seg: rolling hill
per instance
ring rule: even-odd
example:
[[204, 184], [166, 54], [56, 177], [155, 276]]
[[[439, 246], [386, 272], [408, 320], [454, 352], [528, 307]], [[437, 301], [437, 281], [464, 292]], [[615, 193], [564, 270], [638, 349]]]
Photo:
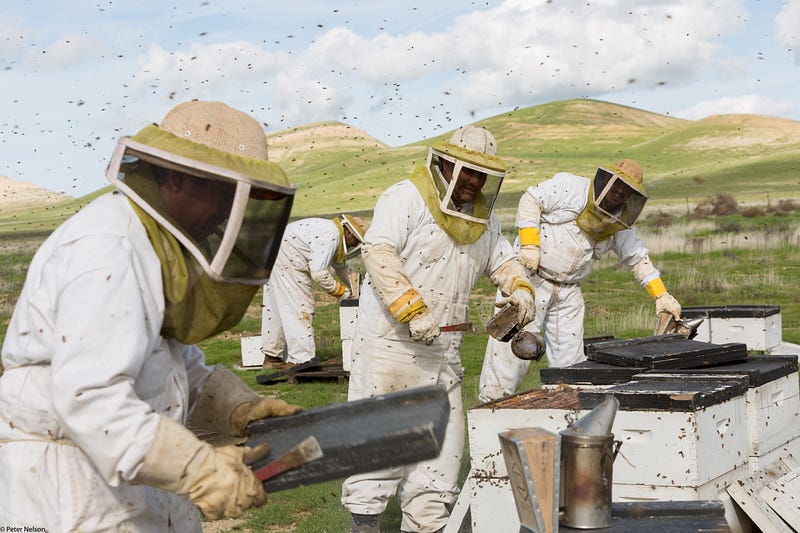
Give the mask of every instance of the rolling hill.
[[[490, 129], [498, 139], [499, 151], [509, 169], [497, 209], [512, 211], [523, 189], [562, 171], [591, 176], [598, 165], [607, 165], [622, 157], [637, 159], [645, 169], [645, 185], [650, 197], [647, 210], [695, 204], [720, 192], [731, 193], [740, 201], [757, 203], [779, 198], [800, 198], [800, 122], [758, 115], [718, 115], [695, 121], [680, 119], [630, 107], [590, 99], [572, 99], [519, 109], [476, 122]], [[293, 217], [329, 214], [344, 211], [369, 213], [378, 195], [391, 184], [405, 178], [416, 163], [424, 161], [429, 143], [448, 138], [451, 132], [404, 146], [392, 147], [384, 144], [358, 128], [337, 122], [319, 122], [267, 135], [271, 159], [281, 165], [298, 188]], [[98, 193], [94, 193], [64, 205], [63, 217]], [[50, 220], [57, 221], [59, 209], [50, 205]], [[4, 222], [5, 213], [0, 213], [0, 231], [8, 227]]]

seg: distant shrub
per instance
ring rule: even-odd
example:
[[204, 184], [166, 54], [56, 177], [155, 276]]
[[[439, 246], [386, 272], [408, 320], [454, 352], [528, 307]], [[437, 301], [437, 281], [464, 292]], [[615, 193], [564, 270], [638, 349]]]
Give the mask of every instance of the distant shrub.
[[750, 207], [740, 210], [743, 217], [749, 218], [753, 218], [765, 215], [766, 213], [766, 209], [759, 207]]
[[775, 209], [779, 212], [788, 213], [796, 211], [800, 211], [800, 205], [795, 200], [791, 199], [782, 199], [779, 200]]
[[705, 200], [696, 206], [692, 218], [701, 218], [713, 215], [716, 216], [721, 216], [735, 214], [739, 212], [737, 202], [731, 194], [721, 193], [709, 199]]
[[648, 226], [655, 229], [668, 227], [671, 224], [675, 217], [673, 215], [663, 212], [659, 212], [655, 214], [648, 216], [645, 221]]

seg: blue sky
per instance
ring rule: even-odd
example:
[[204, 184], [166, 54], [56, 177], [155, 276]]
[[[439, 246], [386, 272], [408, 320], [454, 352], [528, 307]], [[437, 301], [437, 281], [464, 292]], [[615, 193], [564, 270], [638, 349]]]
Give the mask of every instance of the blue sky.
[[74, 1], [13, 0], [0, 9], [0, 174], [77, 197], [105, 185], [104, 170], [118, 136], [134, 133], [150, 122], [158, 122], [172, 105], [193, 98], [220, 100], [252, 114], [271, 132], [323, 120], [338, 120], [358, 127], [391, 146], [427, 139], [468, 123], [518, 108], [569, 98], [586, 97], [610, 101], [676, 117], [695, 119], [722, 113], [753, 113], [800, 120], [797, 90], [800, 80], [800, 0], [506, 0], [366, 1], [120, 0]]

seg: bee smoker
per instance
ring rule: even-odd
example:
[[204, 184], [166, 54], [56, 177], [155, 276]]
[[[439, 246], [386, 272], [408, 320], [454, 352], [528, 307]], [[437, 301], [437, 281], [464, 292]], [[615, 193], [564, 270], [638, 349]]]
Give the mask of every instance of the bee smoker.
[[560, 500], [559, 523], [567, 527], [583, 529], [607, 528], [611, 523], [612, 486], [613, 482], [613, 463], [622, 443], [614, 440], [614, 436], [611, 430], [619, 402], [613, 395], [607, 395], [604, 401], [569, 427], [559, 432], [561, 439]]
[[517, 307], [512, 304], [507, 304], [486, 323], [486, 330], [492, 337], [501, 342], [510, 342], [511, 351], [517, 358], [525, 360], [539, 360], [545, 353], [545, 342], [541, 335], [521, 328], [517, 322]]

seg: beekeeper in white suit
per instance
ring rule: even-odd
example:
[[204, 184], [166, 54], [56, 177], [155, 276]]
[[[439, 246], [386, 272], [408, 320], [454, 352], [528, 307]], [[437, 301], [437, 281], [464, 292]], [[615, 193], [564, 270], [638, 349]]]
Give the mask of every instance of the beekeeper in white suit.
[[[539, 184], [528, 188], [520, 199], [516, 221], [518, 232], [519, 260], [531, 272], [536, 295], [536, 318], [525, 329], [542, 332], [545, 340], [548, 365], [552, 367], [564, 367], [586, 360], [583, 345], [585, 307], [580, 285], [590, 274], [592, 260], [599, 259], [612, 250], [622, 264], [631, 269], [636, 280], [654, 300], [656, 315], [663, 312], [680, 319], [681, 305], [666, 289], [659, 272], [649, 259], [649, 252], [637, 234], [634, 225], [647, 200], [641, 165], [630, 159], [623, 159], [606, 169], [599, 167], [593, 179], [562, 172]], [[530, 361], [518, 359], [511, 351], [509, 344], [489, 339], [480, 378], [479, 400], [487, 402], [513, 394], [527, 372]]]
[[295, 414], [300, 408], [272, 398], [261, 398], [223, 366], [206, 367], [203, 354], [194, 344], [236, 324], [269, 274], [295, 193], [280, 167], [268, 161], [264, 131], [257, 120], [222, 103], [194, 101], [174, 106], [159, 125], [153, 124], [119, 141], [106, 174], [118, 189], [97, 198], [54, 231], [35, 254], [1, 348], [4, 373], [0, 379], [0, 525], [41, 527], [49, 531], [201, 532], [200, 511], [210, 518], [232, 517], [266, 500], [265, 491], [246, 463], [264, 456], [267, 449], [231, 446], [214, 447], [196, 437], [187, 424], [201, 431], [244, 436], [248, 422], [262, 417]]
[[502, 236], [498, 220], [491, 212], [506, 171], [498, 156], [495, 139], [489, 131], [481, 127], [469, 126], [458, 129], [448, 142], [439, 142], [430, 148], [426, 166], [417, 166], [410, 178], [393, 185], [378, 199], [370, 228], [366, 233], [362, 256], [367, 272], [359, 304], [349, 388], [349, 401], [436, 383], [447, 387], [451, 409], [442, 451], [436, 460], [349, 477], [343, 484], [342, 503], [351, 513], [351, 532], [378, 532], [378, 515], [383, 512], [389, 499], [397, 490], [402, 514], [402, 531], [431, 532], [443, 528], [458, 492], [457, 481], [465, 438], [461, 394], [463, 371], [459, 355], [464, 331], [442, 331], [441, 327], [469, 322], [469, 294], [479, 276], [485, 273], [506, 296], [504, 302], [516, 303], [521, 324], [533, 319], [533, 291], [524, 268], [515, 258], [510, 243]]
[[[262, 351], [266, 356], [262, 367], [282, 370], [304, 364], [317, 364], [313, 320], [316, 306], [312, 286], [312, 280], [330, 295], [340, 299], [349, 298], [357, 289], [350, 286], [351, 270], [346, 261], [357, 256], [368, 224], [360, 217], [342, 214], [333, 219], [307, 218], [292, 222], [287, 226], [269, 282], [264, 286], [262, 317]], [[339, 279], [333, 277], [332, 270]]]

